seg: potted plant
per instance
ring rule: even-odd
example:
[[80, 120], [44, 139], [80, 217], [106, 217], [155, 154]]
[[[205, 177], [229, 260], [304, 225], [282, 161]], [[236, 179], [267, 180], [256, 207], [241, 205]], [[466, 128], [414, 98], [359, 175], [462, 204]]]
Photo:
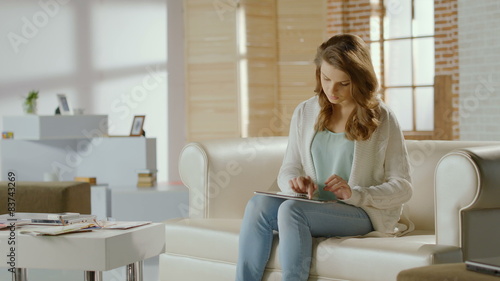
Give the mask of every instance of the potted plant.
[[36, 114], [37, 112], [37, 100], [39, 91], [31, 90], [28, 95], [25, 99], [23, 105], [23, 106], [25, 113], [30, 114]]

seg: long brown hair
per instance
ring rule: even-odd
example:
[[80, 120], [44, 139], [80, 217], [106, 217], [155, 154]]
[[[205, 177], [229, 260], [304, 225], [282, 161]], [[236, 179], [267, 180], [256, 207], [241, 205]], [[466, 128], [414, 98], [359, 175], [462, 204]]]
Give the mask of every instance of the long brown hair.
[[323, 61], [344, 72], [348, 75], [351, 81], [351, 94], [356, 105], [347, 122], [345, 130], [346, 136], [349, 140], [367, 140], [377, 128], [380, 122], [380, 114], [379, 103], [377, 98], [378, 82], [373, 67], [369, 50], [366, 44], [360, 37], [350, 34], [340, 34], [332, 37], [320, 45], [315, 58], [316, 70], [316, 86], [315, 91], [319, 97], [319, 101], [321, 109], [315, 127], [315, 131], [320, 131], [325, 130], [332, 116], [333, 110], [333, 106], [328, 100], [322, 88], [321, 81], [321, 65]]

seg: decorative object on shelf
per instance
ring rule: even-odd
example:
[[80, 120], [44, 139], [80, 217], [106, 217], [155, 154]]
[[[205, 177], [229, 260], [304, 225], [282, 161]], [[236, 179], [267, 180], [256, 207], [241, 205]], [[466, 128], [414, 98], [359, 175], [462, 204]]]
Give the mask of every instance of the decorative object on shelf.
[[73, 108], [73, 114], [76, 115], [84, 115], [85, 109], [83, 108]]
[[86, 182], [92, 184], [90, 185], [95, 185], [97, 184], [96, 177], [74, 177], [74, 181], [82, 182]]
[[146, 135], [144, 133], [143, 127], [145, 119], [145, 115], [136, 115], [133, 120], [131, 129], [130, 134], [130, 136], [142, 136]]
[[59, 105], [59, 111], [61, 115], [73, 115], [73, 110], [65, 94], [57, 94], [58, 101]]
[[156, 185], [157, 181], [157, 175], [156, 177], [157, 170], [155, 169], [144, 169], [140, 170], [137, 170], [138, 176], [138, 180], [137, 187], [153, 187]]
[[60, 173], [60, 169], [57, 167], [53, 167], [52, 171], [51, 172], [47, 172], [43, 173], [43, 177], [44, 181], [49, 182], [56, 182], [61, 180]]
[[24, 112], [28, 114], [37, 114], [37, 102], [39, 91], [31, 90], [28, 95], [25, 99], [23, 105]]
[[47, 172], [43, 173], [43, 180], [46, 182], [55, 182], [60, 181], [59, 174], [56, 172]]
[[2, 132], [2, 138], [5, 139], [10, 139], [14, 138], [14, 133], [9, 131], [4, 131], [6, 132]]

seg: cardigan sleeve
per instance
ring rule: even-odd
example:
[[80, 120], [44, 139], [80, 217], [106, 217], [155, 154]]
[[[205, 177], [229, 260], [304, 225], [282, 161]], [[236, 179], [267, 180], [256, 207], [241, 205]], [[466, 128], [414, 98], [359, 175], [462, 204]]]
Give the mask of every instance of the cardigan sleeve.
[[383, 152], [377, 157], [384, 157], [382, 169], [383, 174], [379, 184], [365, 187], [357, 186], [351, 187], [352, 191], [352, 197], [343, 202], [361, 207], [366, 206], [378, 209], [389, 209], [399, 207], [410, 199], [412, 193], [412, 189], [409, 165], [408, 156], [402, 132], [394, 115], [389, 109], [384, 121], [386, 128], [379, 128], [384, 129], [381, 136], [383, 143], [379, 144], [385, 148], [376, 153]]
[[301, 152], [300, 145], [302, 136], [301, 135], [302, 131], [301, 129], [303, 117], [304, 102], [297, 106], [293, 113], [290, 125], [287, 149], [286, 149], [284, 157], [278, 176], [278, 185], [281, 191], [286, 192], [293, 192], [289, 184], [289, 180], [293, 178], [298, 177], [304, 174], [303, 169], [301, 158]]

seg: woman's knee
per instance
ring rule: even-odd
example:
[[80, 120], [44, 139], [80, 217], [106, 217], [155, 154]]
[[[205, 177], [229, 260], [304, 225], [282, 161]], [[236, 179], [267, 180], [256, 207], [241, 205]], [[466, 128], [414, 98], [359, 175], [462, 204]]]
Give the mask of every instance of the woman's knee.
[[254, 195], [248, 202], [246, 206], [245, 213], [258, 214], [265, 214], [274, 212], [278, 209], [280, 204], [279, 199], [271, 197], [259, 195]]
[[281, 204], [278, 210], [278, 222], [283, 222], [281, 223], [300, 220], [305, 220], [304, 211], [302, 207], [303, 202], [298, 201], [294, 200], [287, 200]]

